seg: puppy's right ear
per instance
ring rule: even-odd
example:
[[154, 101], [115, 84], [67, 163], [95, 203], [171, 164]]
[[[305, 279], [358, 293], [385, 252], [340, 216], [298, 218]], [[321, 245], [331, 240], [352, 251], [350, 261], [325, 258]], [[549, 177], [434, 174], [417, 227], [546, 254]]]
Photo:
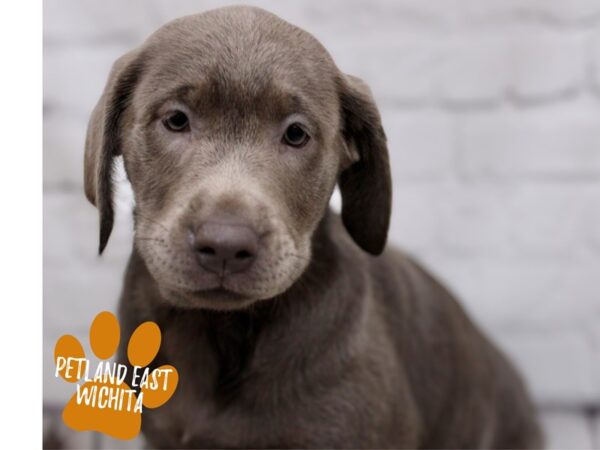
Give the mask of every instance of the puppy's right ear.
[[93, 111], [89, 122], [85, 145], [84, 168], [84, 185], [86, 197], [98, 209], [100, 222], [99, 254], [103, 252], [112, 230], [114, 219], [113, 194], [113, 158], [121, 153], [121, 116], [127, 107], [142, 70], [138, 51], [132, 51], [118, 59], [114, 64], [109, 76], [108, 82], [100, 99]]
[[392, 199], [392, 185], [387, 144], [379, 112], [369, 88], [363, 81], [355, 77], [345, 75], [339, 81], [341, 110], [343, 122], [342, 132], [347, 145], [349, 164], [340, 174], [338, 182], [342, 197], [342, 221], [350, 235], [362, 249], [374, 255], [379, 255], [385, 249], [391, 213]]

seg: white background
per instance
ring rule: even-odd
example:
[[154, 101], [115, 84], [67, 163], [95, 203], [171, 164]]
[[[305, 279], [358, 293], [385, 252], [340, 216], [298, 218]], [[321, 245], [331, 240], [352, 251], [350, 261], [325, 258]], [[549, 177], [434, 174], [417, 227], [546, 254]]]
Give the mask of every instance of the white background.
[[[554, 447], [600, 448], [600, 1], [534, 1], [492, 0], [400, 1], [313, 0], [300, 2], [278, 1], [253, 2], [316, 34], [344, 71], [361, 77], [371, 86], [380, 107], [389, 140], [395, 186], [391, 241], [416, 255], [456, 292], [470, 313], [512, 357], [527, 378]], [[86, 343], [88, 325], [99, 310], [114, 309], [120, 289], [124, 265], [131, 248], [131, 199], [126, 186], [120, 191], [117, 223], [104, 257], [97, 258], [97, 214], [85, 200], [82, 187], [83, 144], [88, 117], [102, 90], [112, 62], [167, 20], [229, 3], [216, 1], [103, 0], [46, 0], [44, 20], [44, 337], [44, 397], [48, 404], [61, 405], [73, 388], [51, 377], [53, 344], [62, 333], [76, 334]]]

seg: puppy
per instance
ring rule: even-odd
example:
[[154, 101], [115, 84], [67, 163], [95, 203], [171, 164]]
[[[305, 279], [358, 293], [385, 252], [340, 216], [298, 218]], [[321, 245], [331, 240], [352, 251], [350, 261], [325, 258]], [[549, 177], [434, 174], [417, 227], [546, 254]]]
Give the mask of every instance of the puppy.
[[[262, 10], [248, 7], [230, 7], [175, 20], [151, 35], [145, 43], [116, 61], [104, 92], [91, 117], [85, 150], [85, 192], [100, 214], [100, 253], [105, 248], [113, 225], [112, 178], [114, 157], [121, 155], [135, 195], [135, 239], [119, 307], [125, 336], [143, 321], [156, 321], [163, 331], [163, 345], [154, 365], [169, 363], [178, 368], [181, 382], [173, 399], [161, 409], [146, 411], [143, 432], [151, 445], [163, 448], [249, 447], [444, 448], [520, 448], [540, 446], [540, 436], [531, 404], [519, 376], [498, 350], [479, 332], [448, 292], [424, 270], [398, 250], [385, 247], [391, 209], [392, 189], [387, 148], [378, 110], [365, 83], [340, 72], [325, 49], [311, 35]], [[337, 183], [343, 200], [341, 217], [328, 210], [329, 199]]]

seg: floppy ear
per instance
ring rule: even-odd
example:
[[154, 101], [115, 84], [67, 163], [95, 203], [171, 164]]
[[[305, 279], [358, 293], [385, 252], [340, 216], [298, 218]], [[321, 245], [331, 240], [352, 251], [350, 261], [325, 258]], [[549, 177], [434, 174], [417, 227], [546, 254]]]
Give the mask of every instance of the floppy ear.
[[101, 254], [105, 247], [112, 230], [114, 218], [113, 197], [113, 158], [121, 153], [121, 115], [127, 107], [141, 71], [141, 67], [136, 51], [126, 54], [117, 60], [113, 66], [105, 89], [91, 116], [88, 127], [85, 145], [84, 168], [84, 185], [86, 197], [98, 209], [100, 220], [100, 232], [99, 253]]
[[392, 188], [386, 137], [382, 127], [379, 113], [369, 88], [366, 84], [356, 77], [344, 76], [340, 82], [340, 97], [342, 117], [342, 132], [351, 161], [349, 167], [343, 168], [338, 181], [342, 197], [342, 220], [347, 230], [356, 243], [364, 250], [375, 255], [380, 254], [385, 247], [391, 214]]

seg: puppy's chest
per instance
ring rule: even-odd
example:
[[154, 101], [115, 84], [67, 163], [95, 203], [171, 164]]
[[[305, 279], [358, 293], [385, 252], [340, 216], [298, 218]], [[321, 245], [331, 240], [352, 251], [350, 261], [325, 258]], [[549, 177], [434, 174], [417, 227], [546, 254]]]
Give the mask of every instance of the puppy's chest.
[[274, 434], [260, 431], [264, 425], [275, 423], [269, 418], [277, 415], [276, 408], [272, 407], [278, 387], [273, 385], [269, 386], [238, 367], [226, 366], [219, 368], [213, 359], [203, 368], [197, 367], [192, 371], [185, 369], [181, 375], [177, 393], [165, 407], [150, 411], [151, 415], [147, 424], [150, 440], [154, 434], [167, 441], [166, 445], [178, 448], [214, 448], [247, 446], [251, 443], [260, 446], [265, 446], [264, 438]]
[[143, 420], [144, 432], [151, 444], [160, 447], [187, 448], [281, 448], [286, 447], [305, 448], [318, 446], [324, 442], [340, 447], [352, 447], [357, 442], [380, 443], [372, 437], [378, 427], [387, 427], [386, 408], [378, 409], [369, 403], [369, 393], [381, 389], [382, 382], [370, 387], [372, 370], [360, 371], [355, 361], [350, 366], [338, 364], [340, 371], [320, 360], [311, 362], [299, 348], [285, 352], [292, 346], [270, 345], [274, 339], [260, 340], [246, 332], [238, 339], [231, 340], [231, 336], [202, 332], [191, 340], [165, 327], [164, 352], [157, 364], [173, 364], [179, 371], [179, 385], [173, 398], [163, 407], [148, 411]]
[[[343, 442], [354, 430], [338, 430], [342, 434], [337, 437], [335, 423], [342, 422], [343, 411], [335, 407], [335, 403], [318, 398], [312, 398], [308, 395], [299, 397], [289, 392], [287, 383], [269, 382], [248, 379], [239, 387], [234, 397], [224, 399], [222, 394], [204, 385], [205, 391], [201, 394], [198, 387], [186, 383], [180, 387], [177, 398], [173, 398], [164, 408], [150, 411], [149, 423], [143, 425], [152, 429], [146, 433], [151, 443], [164, 447], [175, 448], [305, 448], [315, 447], [316, 442]], [[328, 420], [319, 414], [330, 407], [341, 412]]]
[[[253, 355], [257, 344], [257, 329], [228, 316], [226, 323], [212, 321], [208, 327], [203, 327], [198, 333], [181, 335], [179, 326], [165, 328], [164, 350], [161, 354], [160, 362], [174, 365], [179, 370], [179, 385], [174, 396], [168, 404], [158, 410], [153, 410], [145, 427], [150, 437], [156, 433], [168, 440], [168, 445], [178, 447], [232, 447], [243, 436], [246, 441], [255, 427], [256, 416], [247, 413], [247, 409], [259, 404], [264, 411], [272, 392], [277, 391], [276, 387], [267, 385], [251, 368]], [[238, 433], [231, 433], [232, 428]]]

